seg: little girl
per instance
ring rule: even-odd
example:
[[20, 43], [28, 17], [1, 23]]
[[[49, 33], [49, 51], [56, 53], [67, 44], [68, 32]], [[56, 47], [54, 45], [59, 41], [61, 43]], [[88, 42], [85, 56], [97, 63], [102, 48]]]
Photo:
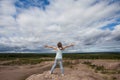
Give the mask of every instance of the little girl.
[[56, 55], [55, 59], [54, 64], [51, 69], [50, 74], [52, 74], [54, 69], [55, 69], [57, 63], [59, 62], [62, 75], [64, 75], [64, 71], [62, 63], [62, 51], [69, 47], [74, 46], [74, 44], [71, 44], [67, 46], [62, 46], [62, 44], [63, 43], [59, 42], [57, 43], [57, 47], [45, 45], [45, 48], [51, 48], [57, 51], [56, 54]]

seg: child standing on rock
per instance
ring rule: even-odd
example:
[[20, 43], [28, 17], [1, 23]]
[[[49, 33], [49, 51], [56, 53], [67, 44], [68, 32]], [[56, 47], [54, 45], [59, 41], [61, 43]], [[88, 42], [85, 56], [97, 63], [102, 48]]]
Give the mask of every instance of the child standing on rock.
[[71, 44], [66, 46], [62, 46], [62, 44], [63, 43], [59, 42], [57, 43], [57, 47], [45, 45], [45, 48], [51, 48], [55, 50], [56, 50], [56, 55], [55, 59], [54, 64], [51, 69], [50, 74], [52, 74], [58, 62], [59, 62], [60, 67], [62, 75], [63, 77], [64, 75], [64, 71], [62, 61], [62, 51], [69, 47], [74, 46], [74, 44]]

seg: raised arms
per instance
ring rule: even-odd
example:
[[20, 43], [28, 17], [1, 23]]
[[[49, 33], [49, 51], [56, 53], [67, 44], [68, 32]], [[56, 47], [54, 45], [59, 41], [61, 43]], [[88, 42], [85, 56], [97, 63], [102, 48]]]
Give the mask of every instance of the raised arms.
[[68, 45], [63, 47], [64, 49], [74, 46], [74, 44], [70, 44]]
[[[51, 48], [55, 50], [57, 50], [57, 47], [45, 45], [44, 47], [47, 48]], [[63, 46], [63, 50], [70, 47], [74, 46], [74, 44], [70, 44], [66, 46]]]
[[47, 48], [51, 48], [55, 50], [58, 49], [56, 47], [52, 46], [45, 45], [44, 47]]

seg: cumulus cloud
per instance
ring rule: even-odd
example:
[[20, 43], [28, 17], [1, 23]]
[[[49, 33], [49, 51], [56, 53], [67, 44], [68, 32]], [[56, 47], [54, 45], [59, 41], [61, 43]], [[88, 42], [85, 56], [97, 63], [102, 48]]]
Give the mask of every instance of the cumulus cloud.
[[[0, 51], [8, 51], [23, 52], [27, 51], [34, 52], [52, 52], [52, 50], [42, 48], [45, 44], [52, 45], [56, 46], [56, 43], [60, 41], [65, 45], [66, 45], [73, 42], [77, 45], [73, 47], [75, 48], [69, 48], [67, 52], [76, 52], [103, 51], [119, 51], [120, 46], [116, 46], [120, 41], [120, 19], [119, 21], [120, 16], [119, 11], [120, 13], [120, 1], [106, 0], [100, 0], [102, 1], [96, 0], [64, 0], [66, 1], [60, 0], [49, 0], [49, 4], [45, 2], [40, 2], [36, 2], [40, 0], [30, 0], [26, 8], [24, 3], [19, 0], [1, 0], [0, 3]], [[114, 29], [112, 30], [109, 29], [110, 25], [107, 29], [102, 29], [103, 27], [113, 23], [117, 25], [113, 25]], [[13, 48], [11, 50], [7, 49], [9, 48]], [[20, 4], [17, 7], [16, 4]], [[45, 6], [42, 9], [41, 6]], [[38, 6], [38, 3], [42, 3], [40, 4]], [[34, 3], [34, 5], [32, 4], [30, 3]]]

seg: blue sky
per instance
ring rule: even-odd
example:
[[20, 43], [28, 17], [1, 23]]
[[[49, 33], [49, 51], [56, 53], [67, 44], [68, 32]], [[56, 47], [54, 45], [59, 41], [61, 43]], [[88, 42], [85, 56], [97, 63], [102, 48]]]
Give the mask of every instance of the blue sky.
[[50, 4], [49, 0], [18, 0], [15, 2], [15, 6], [21, 8], [26, 8], [27, 9], [31, 7], [37, 7], [41, 9], [45, 10], [46, 6]]
[[0, 0], [0, 52], [54, 52], [53, 50], [44, 48], [44, 45], [48, 44], [49, 45], [56, 46], [57, 42], [62, 41], [63, 45], [67, 45], [71, 43], [75, 43], [75, 46], [64, 51], [67, 52], [116, 52], [120, 52], [120, 4], [120, 0]]

